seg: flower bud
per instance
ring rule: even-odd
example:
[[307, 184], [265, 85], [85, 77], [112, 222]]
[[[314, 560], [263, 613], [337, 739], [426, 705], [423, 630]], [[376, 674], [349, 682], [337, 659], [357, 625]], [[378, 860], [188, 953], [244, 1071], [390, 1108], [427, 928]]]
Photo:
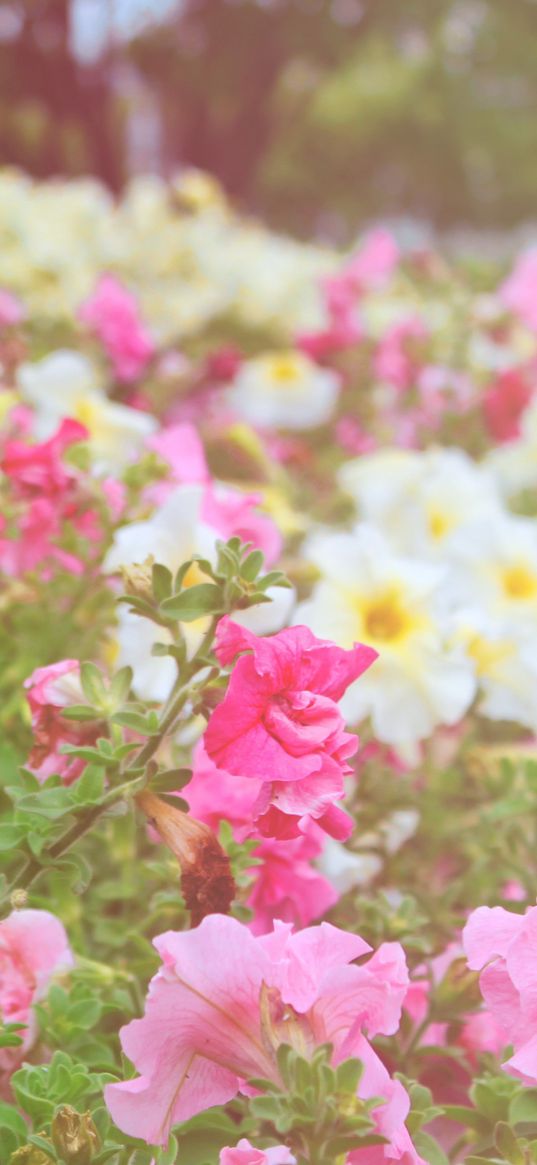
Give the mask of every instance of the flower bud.
[[154, 561], [153, 556], [149, 555], [143, 563], [135, 563], [121, 567], [121, 574], [126, 593], [144, 600], [149, 601], [153, 601], [153, 588], [152, 569]]
[[15, 889], [11, 895], [10, 901], [13, 910], [19, 910], [23, 909], [27, 906], [28, 896], [26, 889]]
[[32, 1145], [28, 1144], [19, 1148], [12, 1153], [9, 1161], [9, 1165], [51, 1165], [51, 1158], [40, 1149]]
[[51, 1127], [52, 1140], [54, 1147], [66, 1165], [89, 1165], [100, 1146], [99, 1135], [89, 1112], [81, 1114], [69, 1105], [65, 1105], [56, 1111]]
[[173, 852], [181, 867], [181, 885], [186, 906], [190, 911], [192, 924], [197, 925], [208, 913], [227, 913], [235, 893], [235, 885], [232, 877], [228, 858], [211, 829], [188, 814], [170, 805], [154, 794], [145, 791], [137, 796], [136, 801], [169, 849]]

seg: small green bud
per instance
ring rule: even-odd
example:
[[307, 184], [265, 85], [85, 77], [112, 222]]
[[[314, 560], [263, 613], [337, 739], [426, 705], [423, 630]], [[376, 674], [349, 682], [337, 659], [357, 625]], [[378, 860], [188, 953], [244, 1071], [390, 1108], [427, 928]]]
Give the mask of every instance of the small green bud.
[[13, 910], [18, 910], [23, 909], [27, 906], [28, 898], [27, 890], [20, 888], [22, 889], [16, 889], [12, 892], [10, 900]]
[[98, 1134], [89, 1112], [80, 1115], [75, 1109], [68, 1105], [64, 1105], [56, 1111], [51, 1127], [52, 1139], [55, 1149], [63, 1161], [69, 1165], [89, 1165], [100, 1145]]

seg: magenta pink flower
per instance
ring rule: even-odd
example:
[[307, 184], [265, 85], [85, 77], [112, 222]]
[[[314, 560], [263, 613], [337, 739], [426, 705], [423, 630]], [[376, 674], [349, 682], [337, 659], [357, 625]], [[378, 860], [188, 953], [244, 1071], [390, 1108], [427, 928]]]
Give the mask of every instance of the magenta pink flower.
[[142, 322], [135, 297], [112, 274], [101, 275], [94, 293], [80, 306], [79, 317], [94, 333], [102, 343], [111, 361], [118, 380], [127, 383], [134, 381], [142, 374], [155, 352], [153, 340]]
[[216, 765], [235, 776], [254, 778], [262, 783], [254, 812], [259, 831], [265, 836], [298, 837], [301, 818], [312, 818], [333, 837], [346, 838], [352, 830], [353, 822], [335, 803], [344, 796], [343, 777], [351, 771], [347, 761], [357, 750], [357, 737], [344, 731], [344, 721], [337, 703], [349, 685], [369, 667], [377, 656], [375, 649], [359, 644], [348, 652], [327, 641], [317, 639], [307, 627], [296, 626], [271, 637], [258, 637], [225, 617], [218, 626], [216, 651], [219, 661], [225, 666], [243, 651], [234, 668], [224, 700], [214, 711], [205, 734], [205, 747]]
[[76, 575], [82, 574], [84, 568], [83, 563], [76, 555], [64, 550], [57, 544], [62, 534], [61, 512], [56, 501], [45, 497], [34, 497], [27, 503], [23, 513], [19, 515], [15, 538], [9, 530], [5, 515], [0, 515], [0, 569], [9, 576], [18, 577], [30, 571], [39, 570], [41, 577], [48, 578], [52, 576], [54, 566], [58, 566], [63, 570]]
[[59, 774], [64, 784], [69, 785], [81, 775], [86, 762], [60, 753], [61, 744], [70, 744], [79, 746], [94, 744], [99, 734], [98, 725], [94, 722], [81, 722], [69, 720], [62, 716], [62, 710], [69, 706], [86, 702], [80, 683], [80, 665], [77, 660], [68, 659], [36, 669], [24, 684], [31, 713], [34, 744], [25, 766], [43, 783], [52, 774]]
[[500, 907], [480, 907], [471, 914], [463, 932], [463, 943], [470, 969], [481, 970], [480, 988], [488, 1008], [505, 1034], [504, 1044], [513, 1044], [515, 1054], [503, 1065], [508, 1071], [529, 1083], [537, 1084], [537, 907], [530, 908], [524, 915], [515, 914]]
[[296, 1159], [285, 1146], [280, 1145], [263, 1150], [256, 1149], [247, 1139], [242, 1138], [234, 1148], [227, 1147], [221, 1150], [219, 1160], [219, 1165], [295, 1165]]
[[26, 1030], [21, 1032], [23, 1043], [15, 1048], [5, 1048], [0, 1051], [0, 1073], [13, 1072], [35, 1039], [35, 1018], [32, 1011], [33, 1004], [44, 996], [51, 977], [54, 973], [72, 966], [73, 958], [63, 924], [49, 911], [28, 909], [12, 912], [0, 925], [0, 1015], [4, 1023], [18, 1023], [26, 1025]]
[[520, 420], [533, 395], [533, 388], [525, 377], [524, 370], [512, 368], [501, 373], [483, 396], [483, 414], [490, 436], [497, 442], [504, 442], [516, 439], [520, 434]]
[[281, 1085], [275, 1055], [280, 1043], [292, 1043], [306, 1056], [322, 1043], [332, 1043], [334, 1064], [356, 1055], [366, 1067], [357, 1092], [362, 1097], [382, 1097], [386, 1101], [375, 1110], [375, 1123], [390, 1142], [382, 1148], [387, 1158], [416, 1157], [404, 1123], [409, 1104], [403, 1085], [391, 1078], [368, 1041], [377, 1034], [393, 1034], [397, 1029], [409, 979], [401, 945], [386, 943], [364, 964], [356, 966], [353, 961], [371, 950], [364, 940], [325, 923], [294, 933], [288, 924], [278, 923], [271, 934], [256, 938], [237, 919], [211, 914], [196, 929], [182, 933], [168, 932], [154, 940], [163, 963], [150, 985], [144, 1018], [129, 1023], [120, 1033], [123, 1050], [141, 1075], [106, 1087], [105, 1098], [113, 1118], [121, 1130], [152, 1144], [165, 1144], [172, 1126], [214, 1105], [226, 1103], [241, 1091], [248, 1091], [247, 1080], [262, 1076]]
[[9, 478], [19, 496], [57, 498], [61, 500], [65, 492], [77, 480], [73, 469], [64, 465], [62, 459], [65, 452], [73, 444], [84, 440], [88, 435], [87, 429], [76, 421], [71, 419], [64, 419], [52, 437], [41, 443], [32, 444], [14, 439], [6, 441], [0, 463], [0, 468]]
[[[253, 866], [251, 872], [255, 882], [246, 903], [255, 914], [249, 925], [253, 933], [261, 934], [271, 930], [275, 919], [305, 926], [321, 916], [337, 901], [339, 895], [331, 884], [312, 864], [312, 860], [322, 852], [325, 834], [312, 822], [305, 822], [303, 833], [296, 838], [285, 840], [260, 838], [252, 855], [260, 864]], [[257, 835], [253, 820], [253, 812], [260, 784], [249, 778], [234, 777], [216, 768], [200, 742], [194, 754], [194, 771], [192, 779], [182, 791], [188, 802], [193, 816], [207, 824], [216, 832], [223, 817], [232, 824], [237, 841]]]

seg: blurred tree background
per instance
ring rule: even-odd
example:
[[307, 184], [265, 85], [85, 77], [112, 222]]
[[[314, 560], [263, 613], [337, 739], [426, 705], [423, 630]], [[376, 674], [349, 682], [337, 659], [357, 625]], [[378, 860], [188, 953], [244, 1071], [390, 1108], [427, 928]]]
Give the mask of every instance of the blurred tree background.
[[322, 233], [345, 239], [365, 220], [382, 215], [413, 215], [442, 228], [460, 224], [501, 228], [537, 218], [537, 0], [178, 0], [163, 13], [160, 0], [150, 0], [143, 21], [119, 36], [114, 23], [114, 0], [106, 0], [108, 30], [93, 60], [84, 60], [72, 50], [73, 4], [66, 0], [10, 0], [0, 5], [0, 141], [3, 159], [38, 175], [94, 173], [117, 190], [134, 170], [150, 167], [169, 175], [183, 165], [197, 165], [217, 175], [239, 206], [261, 214], [276, 226], [301, 234]]

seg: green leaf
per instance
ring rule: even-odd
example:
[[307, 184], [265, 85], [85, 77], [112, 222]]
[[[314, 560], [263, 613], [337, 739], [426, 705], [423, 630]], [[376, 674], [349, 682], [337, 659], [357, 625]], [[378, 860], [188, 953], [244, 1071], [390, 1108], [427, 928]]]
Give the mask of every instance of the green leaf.
[[518, 1143], [516, 1135], [507, 1122], [500, 1121], [496, 1125], [494, 1131], [494, 1138], [495, 1144], [498, 1150], [510, 1165], [524, 1165], [525, 1156], [522, 1150]]
[[187, 768], [180, 768], [160, 771], [151, 779], [150, 784], [151, 790], [155, 792], [167, 792], [172, 793], [177, 792], [190, 782], [192, 775], [192, 770]]
[[119, 707], [128, 699], [132, 683], [133, 675], [132, 667], [125, 666], [118, 671], [111, 680], [109, 698], [115, 709]]
[[98, 803], [102, 797], [104, 790], [104, 784], [105, 778], [102, 766], [88, 765], [83, 773], [73, 787], [73, 794], [76, 798], [78, 805], [85, 804], [91, 805]]
[[47, 1155], [53, 1162], [57, 1162], [58, 1160], [55, 1148], [49, 1141], [37, 1134], [28, 1135], [28, 1143], [33, 1145]]
[[537, 1122], [537, 1088], [524, 1088], [514, 1096], [510, 1103], [509, 1110], [509, 1119], [511, 1124], [516, 1125], [522, 1123], [532, 1123]]
[[144, 714], [126, 710], [116, 714], [112, 718], [112, 722], [121, 726], [129, 728], [143, 735], [156, 735], [159, 731], [159, 726], [158, 715], [153, 711]]
[[444, 1108], [444, 1115], [449, 1119], [473, 1129], [481, 1135], [485, 1135], [490, 1127], [488, 1119], [475, 1109], [459, 1105], [446, 1105]]
[[175, 595], [163, 602], [160, 609], [168, 616], [172, 616], [180, 621], [191, 622], [209, 613], [217, 613], [221, 608], [221, 592], [219, 587], [212, 583], [195, 585]]
[[28, 1130], [26, 1123], [18, 1111], [12, 1106], [4, 1102], [0, 1102], [0, 1128], [3, 1134], [5, 1130], [9, 1130], [22, 1142], [26, 1139]]
[[80, 664], [80, 675], [81, 685], [85, 696], [89, 703], [98, 708], [102, 706], [106, 699], [106, 692], [102, 674], [99, 668], [93, 662], [87, 661]]
[[0, 824], [0, 852], [4, 852], [19, 846], [25, 837], [27, 830], [25, 826], [20, 825], [13, 823]]
[[449, 1165], [449, 1160], [445, 1153], [436, 1140], [430, 1134], [420, 1131], [414, 1135], [414, 1143], [418, 1151], [430, 1165]]
[[61, 709], [61, 714], [63, 718], [70, 720], [82, 722], [89, 721], [94, 721], [99, 718], [96, 715], [95, 709], [83, 704], [77, 704]]
[[240, 574], [243, 579], [250, 582], [256, 579], [264, 563], [264, 556], [261, 550], [256, 549], [249, 554], [241, 565], [240, 570]]
[[165, 566], [156, 562], [152, 568], [152, 577], [153, 593], [157, 602], [160, 603], [172, 594], [173, 577], [171, 571]]

